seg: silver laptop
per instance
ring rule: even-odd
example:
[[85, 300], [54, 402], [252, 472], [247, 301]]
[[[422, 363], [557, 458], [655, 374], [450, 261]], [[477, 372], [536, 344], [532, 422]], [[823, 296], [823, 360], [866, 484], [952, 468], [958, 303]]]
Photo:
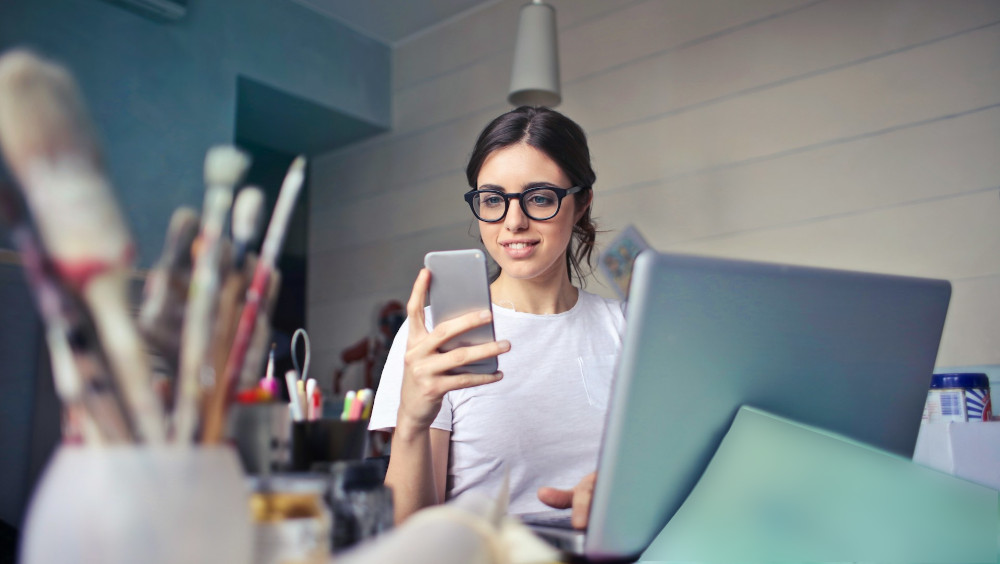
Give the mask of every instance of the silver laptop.
[[741, 405], [749, 404], [780, 416], [835, 432], [909, 458], [912, 454], [950, 297], [950, 284], [945, 281], [659, 253], [646, 250], [635, 262], [629, 294], [628, 325], [608, 411], [588, 529], [576, 532], [561, 526], [532, 525], [534, 530], [564, 551], [596, 560], [638, 558], [676, 512], [696, 484]]

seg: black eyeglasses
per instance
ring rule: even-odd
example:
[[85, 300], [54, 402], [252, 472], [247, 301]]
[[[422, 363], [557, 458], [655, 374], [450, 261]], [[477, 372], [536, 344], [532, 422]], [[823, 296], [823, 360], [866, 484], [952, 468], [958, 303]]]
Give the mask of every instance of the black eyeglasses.
[[583, 187], [577, 186], [567, 189], [543, 186], [526, 189], [519, 193], [508, 193], [497, 190], [488, 189], [482, 190], [471, 190], [463, 195], [478, 220], [491, 223], [502, 221], [506, 215], [512, 198], [519, 199], [521, 210], [531, 219], [538, 221], [548, 220], [556, 216], [560, 209], [562, 200], [567, 196], [582, 191]]

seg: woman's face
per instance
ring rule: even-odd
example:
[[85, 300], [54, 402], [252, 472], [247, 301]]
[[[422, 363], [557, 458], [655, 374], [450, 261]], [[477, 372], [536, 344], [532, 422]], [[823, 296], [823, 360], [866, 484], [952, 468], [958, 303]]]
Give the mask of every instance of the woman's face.
[[[504, 219], [495, 223], [479, 222], [480, 233], [486, 249], [502, 269], [502, 275], [518, 279], [536, 279], [540, 277], [566, 278], [565, 253], [571, 239], [573, 226], [585, 212], [586, 206], [578, 206], [573, 195], [564, 198], [557, 216], [544, 221], [532, 220], [525, 215], [517, 199], [512, 199]], [[518, 193], [532, 187], [545, 185], [567, 189], [572, 187], [571, 181], [558, 165], [544, 153], [525, 143], [519, 143], [493, 152], [484, 161], [477, 178], [477, 189], [492, 189], [510, 193]]]

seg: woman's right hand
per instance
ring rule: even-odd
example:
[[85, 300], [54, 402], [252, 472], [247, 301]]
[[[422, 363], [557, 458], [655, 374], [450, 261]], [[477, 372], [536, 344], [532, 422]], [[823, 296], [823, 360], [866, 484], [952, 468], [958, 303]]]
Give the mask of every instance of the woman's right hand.
[[451, 370], [469, 363], [502, 354], [510, 349], [509, 341], [499, 341], [458, 348], [445, 353], [439, 352], [440, 347], [450, 339], [470, 329], [490, 322], [493, 314], [488, 310], [474, 312], [437, 324], [433, 331], [427, 332], [424, 312], [425, 298], [430, 282], [430, 271], [422, 268], [415, 282], [407, 306], [409, 321], [409, 332], [404, 360], [404, 371], [396, 429], [420, 430], [429, 428], [440, 410], [443, 397], [449, 391], [495, 382], [502, 378], [502, 373], [486, 374], [446, 374]]

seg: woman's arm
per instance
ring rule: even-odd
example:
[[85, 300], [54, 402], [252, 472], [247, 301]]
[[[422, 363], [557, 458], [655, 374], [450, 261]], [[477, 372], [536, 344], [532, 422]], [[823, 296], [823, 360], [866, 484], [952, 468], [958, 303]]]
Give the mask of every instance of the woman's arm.
[[449, 371], [466, 364], [500, 354], [509, 350], [509, 342], [501, 341], [459, 348], [443, 353], [438, 351], [450, 338], [491, 321], [491, 311], [474, 312], [437, 324], [433, 331], [427, 332], [424, 315], [424, 299], [430, 283], [430, 271], [422, 269], [415, 282], [407, 307], [408, 331], [399, 404], [386, 483], [393, 488], [396, 522], [400, 523], [417, 510], [444, 501], [450, 432], [430, 428], [441, 409], [443, 397], [450, 391], [498, 381], [503, 374], [470, 374], [448, 375]]
[[393, 434], [390, 461], [386, 476], [385, 483], [393, 489], [395, 506], [395, 522], [400, 523], [413, 513], [422, 508], [444, 502], [448, 456], [449, 452], [450, 431], [428, 428], [409, 432], [397, 429]]

